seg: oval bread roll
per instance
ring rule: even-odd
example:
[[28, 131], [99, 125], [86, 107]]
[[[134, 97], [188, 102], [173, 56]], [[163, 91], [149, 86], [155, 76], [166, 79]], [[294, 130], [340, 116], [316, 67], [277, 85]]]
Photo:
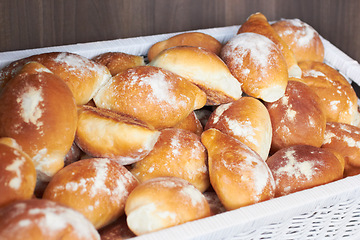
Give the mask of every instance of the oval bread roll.
[[239, 140], [255, 151], [261, 156], [263, 160], [266, 160], [268, 156], [271, 144], [272, 136], [272, 128], [269, 114], [265, 106], [259, 100], [252, 97], [242, 97], [242, 98], [231, 103], [220, 105], [212, 114], [209, 118], [205, 127], [205, 130], [212, 128], [216, 128], [222, 132], [231, 136]]
[[341, 122], [349, 124], [353, 124], [357, 122], [359, 117], [357, 101], [358, 99], [354, 90], [349, 82], [336, 70], [330, 66], [324, 63], [313, 61], [302, 61], [299, 65], [303, 73], [301, 80], [313, 89], [322, 100], [326, 114], [327, 122]]
[[286, 91], [284, 96], [275, 102], [266, 104], [271, 120], [272, 128], [273, 132], [272, 136], [271, 152], [273, 153], [279, 150], [279, 149], [293, 145], [304, 144], [319, 147], [322, 145], [326, 126], [326, 117], [322, 102], [318, 95], [310, 87], [303, 83], [298, 81], [289, 81]]
[[207, 94], [207, 105], [217, 105], [233, 101], [240, 98], [242, 93], [241, 85], [231, 73], [225, 63], [220, 58], [220, 57], [213, 53], [200, 48], [187, 46], [177, 46], [179, 47], [174, 47], [161, 52], [158, 56], [149, 63], [151, 65], [163, 68], [173, 72], [187, 79], [196, 85]]
[[151, 46], [148, 52], [147, 56], [149, 61], [151, 61], [162, 51], [169, 48], [177, 46], [187, 46], [200, 47], [215, 54], [219, 55], [222, 47], [222, 44], [218, 40], [211, 36], [207, 34], [199, 32], [188, 32], [184, 33], [178, 34], [165, 40], [158, 42]]
[[359, 173], [360, 167], [360, 128], [358, 127], [343, 123], [335, 122], [327, 122], [326, 127], [324, 141], [322, 147], [323, 148], [331, 149], [336, 151], [344, 157], [345, 162], [345, 166], [344, 175], [347, 176]]
[[285, 59], [287, 64], [288, 71], [289, 77], [293, 77], [300, 78], [301, 76], [301, 70], [297, 64], [296, 58], [295, 58], [294, 54], [290, 48], [286, 43], [277, 33], [271, 26], [268, 22], [267, 18], [263, 14], [258, 12], [258, 13], [253, 14], [248, 18], [246, 22], [242, 24], [237, 33], [251, 32], [260, 34], [268, 38], [274, 42], [281, 52]]
[[221, 57], [227, 65], [231, 72], [242, 85], [242, 90], [248, 95], [257, 98], [259, 98], [267, 102], [272, 102], [278, 100], [284, 94], [288, 80], [288, 73], [286, 61], [275, 43], [268, 38], [262, 35], [255, 33], [249, 32], [247, 33], [242, 33], [235, 36], [226, 43], [222, 49], [221, 53]]
[[139, 56], [125, 53], [121, 52], [107, 52], [94, 57], [92, 60], [99, 64], [106, 66], [109, 70], [112, 76], [114, 76], [120, 72], [136, 66], [141, 66], [145, 65], [145, 61], [143, 56]]
[[275, 191], [275, 187], [274, 180], [268, 167], [263, 159], [254, 151], [240, 141], [213, 128], [203, 132], [201, 139], [208, 152], [208, 159], [210, 179], [211, 184], [225, 208], [231, 210], [263, 201], [273, 198]]
[[0, 200], [0, 208], [6, 205], [19, 200], [24, 200], [29, 199], [33, 196], [36, 183], [36, 172], [34, 164], [31, 158], [25, 153], [21, 149], [14, 139], [10, 138], [0, 138], [0, 193], [1, 191]]
[[284, 40], [293, 52], [297, 61], [299, 62], [308, 60], [322, 62], [324, 61], [324, 47], [320, 37], [316, 30], [306, 23], [298, 19], [283, 19], [272, 24], [273, 29], [277, 32], [280, 37]]
[[138, 184], [136, 178], [123, 166], [115, 161], [104, 158], [92, 158], [78, 161], [67, 166], [58, 172], [49, 183], [44, 192], [43, 199], [51, 200], [68, 206], [80, 212], [90, 220], [97, 229], [98, 229], [112, 222], [123, 214], [126, 200], [129, 194]]
[[61, 239], [66, 240], [100, 240], [100, 236], [92, 224], [81, 214], [73, 209], [51, 201], [43, 199], [32, 199], [15, 202], [0, 209], [0, 239], [25, 240], [38, 240], [40, 239], [55, 240]]
[[276, 191], [275, 196], [277, 197], [289, 194], [294, 192], [299, 191], [331, 182], [342, 178], [343, 174], [343, 170], [341, 162], [338, 159], [330, 150], [307, 145], [295, 145], [289, 147], [283, 148], [270, 157], [267, 161], [269, 167], [275, 180], [276, 186]]
[[37, 62], [43, 65], [56, 75], [66, 82], [73, 94], [77, 105], [83, 105], [90, 101], [95, 94], [99, 89], [102, 86], [110, 79], [111, 75], [108, 69], [104, 66], [77, 54], [66, 52], [49, 52], [51, 53], [46, 53], [35, 55], [15, 61], [0, 71], [0, 90], [11, 78], [15, 76], [20, 69], [28, 62]]
[[[75, 133], [77, 124], [77, 109], [74, 97], [70, 89], [66, 83], [57, 76], [46, 71], [37, 72], [33, 74], [27, 71], [19, 74], [14, 77], [5, 85], [0, 94], [0, 132], [0, 136], [13, 138], [21, 146], [22, 150], [30, 156], [33, 160], [37, 171], [39, 181], [47, 181], [59, 170], [64, 166], [64, 158], [70, 149], [75, 137]], [[30, 63], [24, 67], [31, 68]], [[36, 63], [34, 67], [37, 68]]]
[[166, 176], [172, 176], [182, 178], [188, 181], [202, 192], [203, 192], [210, 186], [207, 165], [207, 156], [205, 147], [202, 144], [198, 135], [186, 130], [173, 128], [162, 129], [159, 138], [151, 152], [143, 159], [135, 163], [131, 171], [138, 180], [142, 182], [152, 178]]
[[78, 122], [75, 142], [87, 155], [94, 157], [101, 157], [113, 159], [124, 165], [131, 164], [144, 158], [153, 148], [160, 134], [160, 132], [149, 126], [127, 115], [122, 114], [107, 110], [84, 105], [79, 109]]
[[157, 129], [169, 127], [173, 127], [188, 116], [193, 110], [198, 109], [204, 106], [206, 102], [206, 95], [197, 87], [185, 79], [167, 70], [151, 66], [139, 66], [122, 72], [113, 77], [98, 93], [93, 99], [97, 107], [111, 110], [127, 114], [156, 128]]
[[210, 207], [204, 195], [192, 185], [186, 181], [182, 179], [174, 177], [161, 177], [157, 178], [154, 178], [140, 184], [131, 192], [125, 206], [125, 212], [127, 216], [127, 223], [129, 227], [136, 235], [140, 235], [170, 227], [194, 220], [210, 216]]

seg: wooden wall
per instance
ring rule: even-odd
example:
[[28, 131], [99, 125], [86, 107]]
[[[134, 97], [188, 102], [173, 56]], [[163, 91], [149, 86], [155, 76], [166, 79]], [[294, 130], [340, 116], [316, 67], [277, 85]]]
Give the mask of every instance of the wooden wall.
[[250, 14], [259, 11], [266, 15], [269, 21], [283, 18], [299, 18], [313, 26], [319, 33], [354, 59], [360, 61], [360, 0], [354, 0], [106, 0], [100, 1], [85, 0], [0, 0], [0, 51], [5, 51], [50, 46], [129, 37], [196, 29], [242, 24]]

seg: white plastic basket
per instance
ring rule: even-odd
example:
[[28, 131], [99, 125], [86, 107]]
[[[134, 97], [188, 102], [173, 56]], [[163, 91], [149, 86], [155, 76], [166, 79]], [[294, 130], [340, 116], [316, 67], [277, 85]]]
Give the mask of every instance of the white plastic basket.
[[[360, 175], [358, 175], [317, 187], [267, 201], [191, 222], [134, 238], [138, 240], [146, 239], [163, 240], [175, 239], [247, 239], [302, 239], [360, 239]], [[0, 68], [17, 59], [44, 52], [63, 51], [74, 52], [86, 57], [91, 58], [105, 52], [118, 51], [138, 55], [146, 55], [148, 49], [154, 43], [168, 38], [178, 33], [158, 35], [79, 44], [0, 53]], [[339, 71], [352, 83], [360, 85], [360, 65], [328, 41], [322, 38], [325, 49], [325, 62]], [[211, 35], [223, 43], [227, 41], [236, 34], [239, 26], [196, 30]]]

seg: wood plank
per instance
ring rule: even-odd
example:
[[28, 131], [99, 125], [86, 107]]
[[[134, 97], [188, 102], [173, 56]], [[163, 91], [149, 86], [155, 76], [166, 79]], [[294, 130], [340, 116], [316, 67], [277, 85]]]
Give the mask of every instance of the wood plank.
[[282, 18], [299, 18], [312, 26], [322, 35], [354, 59], [360, 60], [360, 16], [358, 12], [360, 1], [356, 0], [301, 0], [212, 0], [124, 0], [120, 1], [114, 0], [99, 1], [93, 0], [36, 0], [32, 1], [16, 0], [1, 0], [0, 5], [0, 51], [5, 51], [68, 44], [114, 39], [204, 28], [238, 25], [246, 21], [247, 17], [253, 13], [260, 11], [270, 20], [274, 20]]

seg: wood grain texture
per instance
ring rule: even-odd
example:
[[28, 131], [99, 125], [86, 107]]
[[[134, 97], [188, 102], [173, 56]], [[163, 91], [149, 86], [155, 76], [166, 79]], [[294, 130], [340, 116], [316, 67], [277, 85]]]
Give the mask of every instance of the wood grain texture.
[[42, 47], [114, 39], [205, 28], [238, 25], [244, 22], [251, 13], [262, 12], [270, 21], [282, 18], [298, 18], [312, 25], [319, 33], [354, 59], [360, 61], [360, 16], [359, 12], [360, 0], [207, 0], [106, 0], [102, 1], [90, 0], [0, 0], [0, 51], [6, 51]]

